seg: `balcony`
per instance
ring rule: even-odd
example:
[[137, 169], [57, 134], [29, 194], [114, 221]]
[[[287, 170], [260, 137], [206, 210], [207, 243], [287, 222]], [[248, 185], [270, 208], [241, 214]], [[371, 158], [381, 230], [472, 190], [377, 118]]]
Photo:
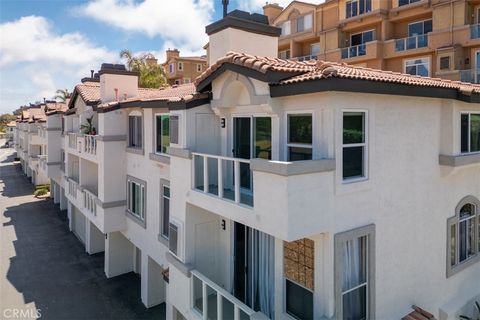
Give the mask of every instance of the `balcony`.
[[192, 189], [218, 198], [224, 200], [252, 207], [253, 205], [253, 197], [251, 185], [252, 179], [252, 173], [249, 167], [251, 162], [246, 159], [233, 158], [220, 156], [197, 153], [192, 153], [193, 159], [192, 163], [193, 167], [193, 182]]
[[76, 200], [77, 198], [77, 194], [79, 189], [79, 185], [78, 182], [77, 182], [71, 178], [69, 178], [67, 179], [68, 183], [68, 194], [71, 198]]
[[39, 165], [41, 169], [45, 172], [46, 175], [47, 171], [47, 155], [41, 155], [37, 158], [39, 158]]
[[401, 39], [396, 39], [395, 42], [395, 51], [398, 52], [415, 49], [423, 48], [428, 46], [428, 37], [427, 33], [422, 35], [418, 35]]
[[300, 62], [312, 60], [317, 60], [318, 58], [318, 56], [316, 55], [308, 55], [304, 56], [294, 57], [287, 60], [299, 61]]
[[259, 314], [209, 279], [196, 270], [192, 270], [191, 273], [191, 304], [195, 313], [196, 313], [203, 319], [232, 319], [236, 320], [251, 319], [255, 314], [255, 319], [268, 319], [264, 314]]
[[97, 147], [98, 135], [85, 135], [78, 133], [72, 132], [68, 132], [68, 147], [70, 152], [74, 154], [82, 157], [88, 160], [96, 162], [97, 160]]
[[460, 70], [460, 81], [464, 82], [468, 82], [478, 84], [480, 83], [480, 70], [470, 69], [468, 70]]
[[352, 46], [344, 48], [341, 49], [341, 57], [342, 59], [346, 59], [355, 57], [362, 56], [366, 55], [366, 44], [359, 44], [361, 45]]
[[83, 206], [87, 212], [94, 216], [98, 215], [97, 214], [97, 201], [98, 199], [96, 195], [92, 192], [84, 188], [83, 189], [84, 199]]
[[97, 136], [95, 135], [84, 135], [84, 152], [91, 155], [96, 155], [97, 147]]
[[480, 37], [480, 24], [470, 25], [470, 38], [473, 39], [479, 39]]

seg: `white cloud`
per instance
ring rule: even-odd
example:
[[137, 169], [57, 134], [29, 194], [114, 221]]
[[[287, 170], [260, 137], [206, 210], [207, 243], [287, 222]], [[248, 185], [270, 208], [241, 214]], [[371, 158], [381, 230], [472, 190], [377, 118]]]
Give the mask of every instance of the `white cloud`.
[[142, 33], [150, 37], [160, 36], [164, 41], [172, 43], [172, 46], [183, 47], [189, 50], [197, 50], [201, 48], [206, 44], [208, 40], [205, 34], [205, 26], [211, 22], [213, 11], [213, 0], [180, 0], [170, 1], [148, 0], [139, 3], [131, 0], [94, 0], [86, 4], [77, 8], [78, 12], [83, 15], [105, 23], [125, 31]]
[[58, 34], [54, 32], [52, 24], [45, 18], [40, 16], [27, 16], [17, 20], [0, 24], [0, 70], [2, 74], [0, 81], [0, 112], [12, 110], [22, 104], [42, 99], [43, 97], [50, 98], [54, 95], [56, 89], [67, 88], [71, 90], [81, 77], [89, 76], [89, 69], [97, 69], [103, 61], [113, 62], [118, 59], [117, 54], [112, 52], [105, 48], [96, 46], [80, 33], [72, 33]]
[[[287, 6], [293, 1], [291, 0], [275, 0], [271, 1], [259, 0], [234, 0], [235, 3], [238, 8], [238, 9], [246, 11], [251, 12], [263, 13], [263, 7], [267, 2], [272, 3], [276, 3], [285, 8]], [[304, 2], [315, 4], [323, 3], [325, 1], [323, 0], [307, 0]]]

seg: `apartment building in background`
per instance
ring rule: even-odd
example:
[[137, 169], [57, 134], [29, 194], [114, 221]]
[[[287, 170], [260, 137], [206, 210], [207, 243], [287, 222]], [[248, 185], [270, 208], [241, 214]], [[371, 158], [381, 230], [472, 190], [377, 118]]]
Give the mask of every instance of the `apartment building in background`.
[[339, 62], [366, 67], [425, 76], [479, 83], [480, 53], [480, 2], [475, 0], [394, 0], [390, 1], [370, 0], [328, 0], [321, 4], [315, 5], [299, 1], [292, 1], [287, 7], [283, 8], [276, 4], [268, 4], [264, 6], [264, 14], [268, 16], [271, 24], [282, 28], [282, 33], [279, 39], [278, 56], [282, 58], [302, 60], [315, 59]]
[[166, 52], [166, 61], [162, 64], [164, 68], [168, 84], [173, 85], [187, 84], [192, 82], [202, 73], [206, 70], [207, 66], [207, 60], [206, 56], [192, 56], [188, 57], [180, 56], [180, 53], [178, 49], [167, 49]]
[[6, 124], [6, 128], [5, 137], [7, 143], [13, 145], [14, 143], [16, 122], [14, 121], [10, 121], [10, 122]]
[[408, 75], [333, 62], [277, 59], [281, 29], [269, 24], [268, 17], [236, 10], [205, 28], [209, 38], [207, 67], [194, 82], [161, 89], [138, 88], [138, 73], [127, 71], [123, 65], [102, 64], [98, 77], [84, 79], [74, 90], [67, 110], [46, 113], [46, 130], [61, 127], [59, 145], [54, 134], [47, 139], [47, 150], [60, 160], [59, 171], [48, 171], [49, 179], [56, 179], [53, 200], [67, 207], [69, 226], [90, 254], [103, 252], [105, 276], [114, 277], [131, 271], [140, 275], [141, 289], [137, 294], [147, 308], [165, 302], [167, 319], [400, 319], [458, 319], [458, 315], [474, 316], [474, 300], [480, 300], [480, 135], [480, 85]]

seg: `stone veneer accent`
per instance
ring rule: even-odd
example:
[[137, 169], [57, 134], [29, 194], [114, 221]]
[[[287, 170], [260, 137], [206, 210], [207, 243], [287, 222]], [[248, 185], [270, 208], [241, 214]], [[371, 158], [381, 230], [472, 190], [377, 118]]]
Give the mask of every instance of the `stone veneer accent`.
[[314, 241], [306, 238], [291, 242], [284, 242], [284, 277], [311, 290], [314, 290]]

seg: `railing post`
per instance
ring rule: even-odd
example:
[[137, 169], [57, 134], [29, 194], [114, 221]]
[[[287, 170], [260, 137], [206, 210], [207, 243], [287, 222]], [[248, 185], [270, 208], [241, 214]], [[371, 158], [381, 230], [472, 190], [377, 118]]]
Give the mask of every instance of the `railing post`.
[[223, 170], [222, 166], [223, 162], [221, 158], [218, 158], [217, 161], [217, 166], [218, 192], [218, 196], [219, 198], [223, 198], [223, 191], [224, 193], [223, 186]]
[[209, 191], [209, 185], [208, 168], [208, 158], [205, 156], [203, 156], [203, 164], [204, 174], [203, 178], [204, 186], [204, 193], [208, 193]]
[[240, 310], [238, 306], [236, 305], [234, 305], [234, 320], [240, 320]]
[[205, 320], [209, 319], [208, 318], [208, 294], [207, 287], [206, 283], [202, 281], [202, 312], [203, 310], [202, 318]]
[[235, 201], [236, 203], [240, 203], [240, 163], [237, 159], [235, 162], [234, 160], [234, 183]]
[[222, 295], [220, 295], [217, 291], [217, 320], [223, 320], [223, 302]]

